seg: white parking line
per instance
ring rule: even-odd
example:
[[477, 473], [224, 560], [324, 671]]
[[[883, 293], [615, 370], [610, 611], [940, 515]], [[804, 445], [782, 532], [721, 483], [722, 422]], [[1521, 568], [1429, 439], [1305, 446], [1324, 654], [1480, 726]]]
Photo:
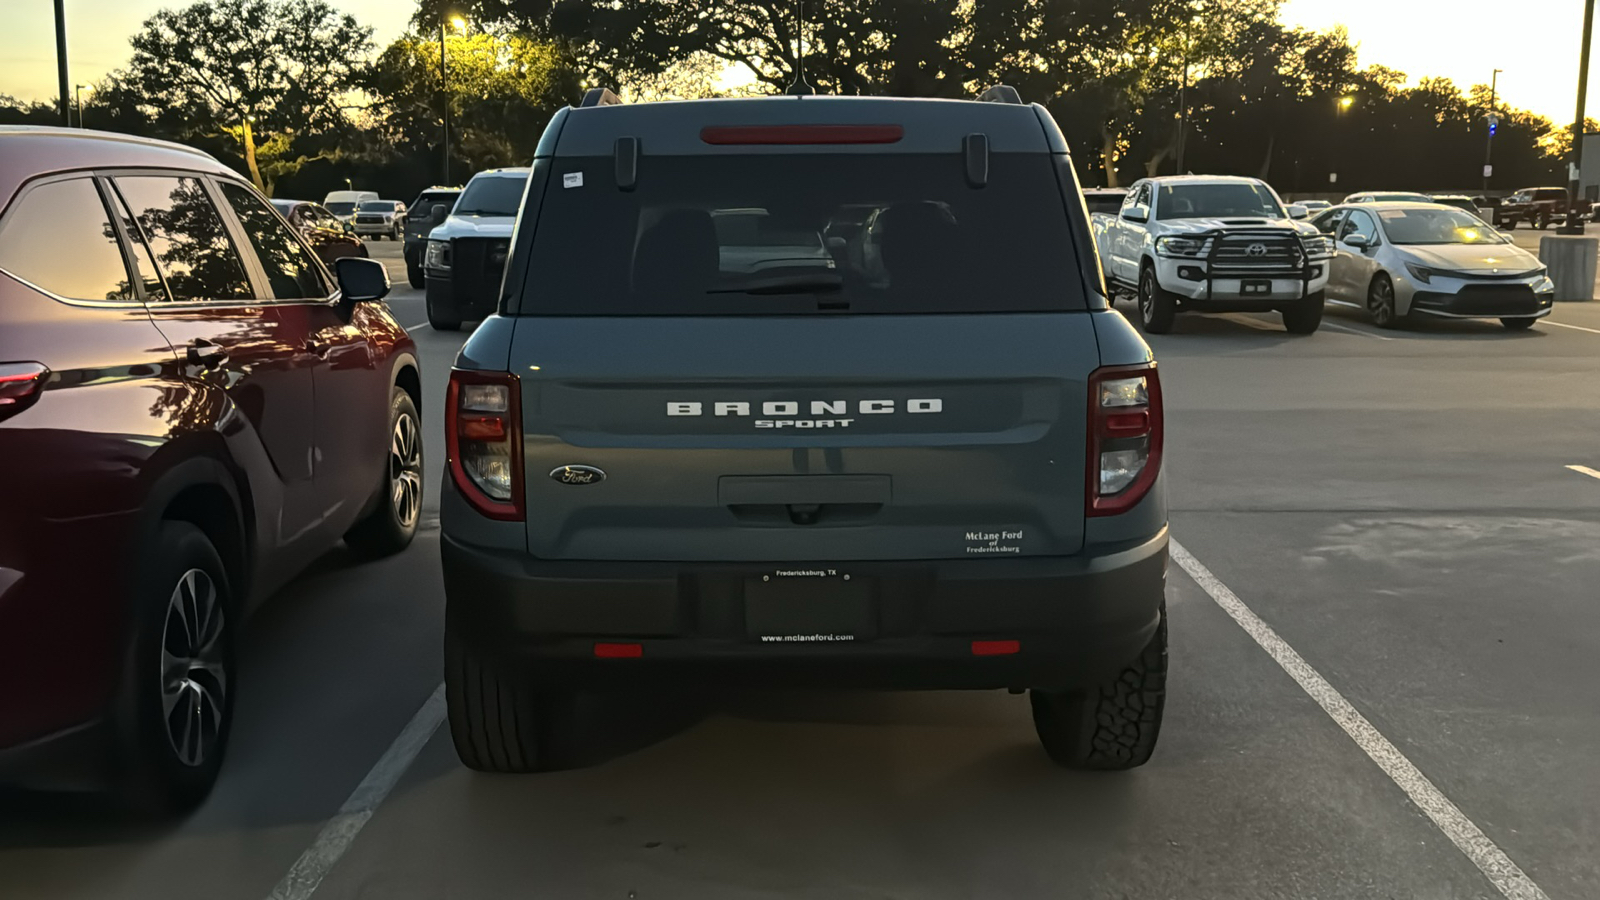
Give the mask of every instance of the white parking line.
[[1324, 320], [1322, 323], [1322, 327], [1332, 328], [1337, 330], [1370, 338], [1386, 341], [1391, 341], [1396, 339], [1392, 337], [1386, 336]]
[[405, 326], [405, 329], [408, 333], [432, 327], [426, 322], [411, 326]]
[[1595, 334], [1600, 334], [1600, 329], [1590, 328], [1551, 321], [1546, 317], [1541, 324], [1587, 332]]
[[324, 826], [317, 837], [293, 865], [269, 896], [269, 900], [305, 900], [313, 895], [324, 878], [349, 848], [364, 826], [439, 727], [446, 713], [445, 688], [441, 682], [333, 817]]
[[1548, 896], [1489, 838], [1413, 764], [1303, 658], [1175, 539], [1170, 545], [1171, 558], [1265, 650], [1434, 823], [1463, 852], [1508, 900], [1549, 900]]
[[1578, 465], [1567, 465], [1565, 468], [1600, 480], [1600, 471], [1586, 466]]

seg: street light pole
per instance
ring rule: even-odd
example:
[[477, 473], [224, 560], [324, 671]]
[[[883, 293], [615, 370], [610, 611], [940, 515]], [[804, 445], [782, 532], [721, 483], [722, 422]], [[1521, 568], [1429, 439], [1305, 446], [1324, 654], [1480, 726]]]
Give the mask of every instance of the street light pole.
[[445, 19], [442, 13], [439, 23], [440, 62], [441, 92], [444, 106], [443, 113], [443, 140], [442, 165], [443, 179], [441, 184], [450, 185], [450, 102], [448, 94], [446, 56], [446, 30]]
[[81, 97], [81, 90], [86, 87], [92, 87], [88, 85], [78, 84], [74, 86], [74, 96], [79, 128], [81, 129], [85, 127], [84, 121], [83, 108]]
[[1568, 193], [1568, 222], [1557, 231], [1562, 234], [1583, 234], [1584, 230], [1578, 210], [1578, 198], [1581, 190], [1580, 173], [1582, 162], [1582, 144], [1585, 120], [1587, 86], [1595, 5], [1595, 0], [1586, 0], [1580, 60], [1580, 67], [1576, 111], [1572, 131], [1572, 141]]
[[71, 120], [69, 90], [70, 81], [68, 73], [64, 0], [55, 0], [54, 5], [59, 86], [59, 95], [60, 111], [64, 126], [71, 127]]
[[1186, 36], [1183, 63], [1183, 67], [1179, 98], [1180, 112], [1176, 153], [1176, 174], [1182, 175], [1184, 171], [1184, 160], [1186, 140], [1186, 130], [1188, 109], [1186, 97], [1189, 73], [1189, 44]]
[[1487, 133], [1483, 180], [1483, 191], [1488, 191], [1490, 187], [1490, 177], [1492, 161], [1492, 146], [1497, 123], [1495, 110], [1497, 97], [1497, 77], [1503, 70], [1497, 68], [1493, 70], [1491, 82], [1491, 97], [1487, 117]]

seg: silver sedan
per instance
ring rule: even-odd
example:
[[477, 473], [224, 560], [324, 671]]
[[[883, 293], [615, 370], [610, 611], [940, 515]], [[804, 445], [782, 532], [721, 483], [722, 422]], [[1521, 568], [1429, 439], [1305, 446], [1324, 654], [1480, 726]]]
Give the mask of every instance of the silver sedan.
[[1426, 316], [1449, 318], [1498, 318], [1507, 329], [1522, 331], [1550, 312], [1555, 288], [1538, 257], [1512, 244], [1511, 240], [1472, 214], [1447, 206], [1410, 202], [1379, 202], [1337, 207], [1319, 216], [1313, 223], [1336, 242], [1326, 294], [1328, 302], [1364, 309], [1375, 326], [1391, 329], [1406, 320]]

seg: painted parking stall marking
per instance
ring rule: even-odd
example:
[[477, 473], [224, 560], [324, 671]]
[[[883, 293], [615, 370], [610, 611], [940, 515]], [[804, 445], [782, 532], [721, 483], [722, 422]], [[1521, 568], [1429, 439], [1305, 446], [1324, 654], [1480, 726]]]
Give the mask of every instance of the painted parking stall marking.
[[1317, 671], [1175, 539], [1169, 544], [1172, 559], [1291, 676], [1444, 834], [1465, 854], [1508, 900], [1549, 900], [1548, 896], [1520, 868]]
[[1600, 479], [1600, 470], [1581, 465], [1567, 465], [1565, 468], [1572, 471], [1598, 479]]

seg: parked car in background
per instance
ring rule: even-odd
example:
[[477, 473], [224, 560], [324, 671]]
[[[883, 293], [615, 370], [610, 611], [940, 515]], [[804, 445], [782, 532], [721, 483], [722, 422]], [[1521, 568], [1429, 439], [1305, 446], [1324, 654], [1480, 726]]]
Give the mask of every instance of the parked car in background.
[[[443, 222], [461, 193], [461, 188], [436, 186], [423, 190], [409, 206], [405, 222], [403, 251], [410, 287], [421, 289], [426, 286], [422, 267], [423, 255], [429, 232]], [[445, 207], [441, 212], [435, 209], [440, 206]]]
[[322, 205], [336, 216], [341, 222], [348, 223], [352, 221], [357, 206], [362, 202], [381, 199], [376, 192], [366, 191], [345, 190], [329, 192], [324, 199]]
[[1128, 191], [1122, 188], [1092, 188], [1081, 191], [1089, 214], [1099, 213], [1114, 214], [1120, 210]]
[[1363, 192], [1349, 195], [1344, 199], [1343, 204], [1356, 204], [1380, 202], [1403, 202], [1426, 203], [1432, 202], [1432, 198], [1424, 194], [1412, 192]]
[[1429, 197], [1430, 202], [1455, 208], [1479, 218], [1481, 208], [1477, 200], [1465, 195], [1436, 194]]
[[346, 258], [329, 271], [249, 183], [206, 154], [176, 144], [78, 129], [0, 127], [0, 550], [0, 781], [40, 787], [113, 787], [142, 809], [173, 810], [198, 804], [213, 784], [227, 748], [237, 683], [234, 648], [251, 608], [340, 540], [367, 557], [395, 553], [412, 541], [421, 508], [420, 380], [415, 345], [382, 304], [389, 280], [377, 261]]
[[1142, 328], [1156, 335], [1170, 331], [1178, 312], [1279, 311], [1288, 332], [1307, 334], [1315, 332], [1321, 323], [1330, 246], [1309, 224], [1294, 220], [1306, 216], [1302, 208], [1284, 206], [1269, 185], [1259, 179], [1229, 176], [1166, 176], [1136, 181], [1117, 217], [1100, 215], [1094, 231], [1109, 287], [1136, 294]]
[[[1521, 189], [1505, 199], [1499, 209], [1499, 219], [1497, 224], [1509, 229], [1515, 228], [1519, 223], [1526, 223], [1533, 228], [1544, 229], [1553, 221], [1562, 221], [1567, 214], [1569, 193], [1565, 187], [1541, 187]], [[1590, 214], [1588, 201], [1582, 201], [1580, 214], [1587, 218]]]
[[1295, 203], [1307, 210], [1308, 213], [1313, 215], [1326, 210], [1332, 208], [1333, 204], [1329, 201], [1323, 200], [1302, 200]]
[[464, 320], [482, 318], [495, 311], [513, 229], [531, 170], [527, 168], [501, 168], [478, 172], [467, 184], [450, 215], [430, 232], [423, 259], [427, 313], [430, 326], [439, 331], [457, 331]]
[[1435, 204], [1378, 203], [1372, 205], [1339, 207], [1315, 219], [1317, 229], [1335, 240], [1335, 255], [1327, 291], [1329, 302], [1364, 309], [1373, 323], [1385, 329], [1423, 315], [1447, 318], [1498, 318], [1507, 329], [1522, 331], [1550, 312], [1555, 288], [1540, 260], [1471, 213]]
[[337, 259], [349, 257], [368, 258], [370, 254], [365, 244], [356, 234], [329, 211], [317, 204], [305, 201], [273, 199], [273, 205], [325, 263], [331, 266]]
[[406, 205], [398, 200], [365, 200], [357, 205], [356, 212], [352, 223], [354, 232], [358, 235], [398, 241], [402, 239], [408, 211]]

